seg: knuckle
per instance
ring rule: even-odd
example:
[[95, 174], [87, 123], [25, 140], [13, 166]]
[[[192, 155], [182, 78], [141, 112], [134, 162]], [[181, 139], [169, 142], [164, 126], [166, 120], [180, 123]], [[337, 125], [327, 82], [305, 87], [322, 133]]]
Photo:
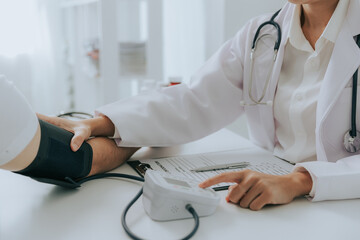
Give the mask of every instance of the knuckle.
[[274, 194], [270, 189], [266, 189], [265, 191], [264, 189], [264, 195], [266, 199], [272, 199], [274, 195]]
[[233, 203], [238, 203], [239, 201], [239, 199], [233, 195], [231, 193], [229, 196], [229, 200]]
[[229, 186], [228, 190], [229, 192], [233, 191], [233, 190], [236, 186], [237, 185], [233, 185]]
[[249, 170], [246, 172], [246, 179], [257, 179], [258, 177], [257, 178], [257, 173], [253, 171]]
[[224, 177], [228, 174], [225, 172], [223, 174], [222, 172], [219, 176], [218, 174], [219, 177]]
[[251, 173], [244, 179], [244, 183], [253, 185], [258, 184], [258, 182], [261, 180], [255, 176], [257, 175], [253, 173]]
[[256, 179], [256, 182], [255, 183], [257, 187], [262, 189], [266, 189], [266, 184], [263, 179]]
[[81, 135], [75, 134], [73, 138], [75, 142], [83, 141], [82, 140], [82, 139]]
[[237, 192], [238, 190], [238, 185], [232, 185], [234, 186], [230, 186], [232, 187], [228, 189], [228, 193], [229, 197], [233, 197], [233, 196], [236, 190]]

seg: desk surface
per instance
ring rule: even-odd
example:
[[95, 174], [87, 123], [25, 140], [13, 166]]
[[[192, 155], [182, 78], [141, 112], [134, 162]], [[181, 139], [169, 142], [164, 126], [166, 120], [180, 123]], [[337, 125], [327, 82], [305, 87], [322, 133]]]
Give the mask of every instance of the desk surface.
[[[124, 208], [141, 187], [141, 183], [111, 179], [104, 179], [86, 183], [79, 190], [69, 190], [54, 186], [40, 183], [28, 178], [8, 172], [0, 170], [0, 240], [22, 240], [27, 239], [46, 240], [50, 239], [54, 240], [103, 239], [110, 240], [129, 239], [121, 225], [121, 215]], [[360, 235], [360, 200], [332, 201], [312, 203], [302, 197], [287, 205], [275, 206], [269, 206], [258, 212], [243, 209], [235, 205], [227, 203], [224, 199], [226, 191], [218, 192], [222, 197], [219, 207], [214, 215], [201, 218], [199, 230], [192, 239], [267, 239], [335, 239], [358, 239]], [[128, 224], [132, 230], [140, 236], [149, 239], [178, 239], [186, 235], [193, 228], [193, 219], [168, 222], [154, 222], [145, 213], [140, 198], [128, 213]], [[226, 137], [225, 141], [235, 142], [245, 141], [240, 137], [223, 130], [215, 136], [193, 144], [198, 149], [202, 142], [215, 141], [219, 142], [218, 136]], [[152, 152], [162, 155], [164, 151], [160, 149], [150, 149], [139, 152], [138, 157], [150, 156]], [[137, 175], [126, 163], [115, 171]], [[175, 147], [177, 154], [189, 151], [191, 144], [184, 147]]]

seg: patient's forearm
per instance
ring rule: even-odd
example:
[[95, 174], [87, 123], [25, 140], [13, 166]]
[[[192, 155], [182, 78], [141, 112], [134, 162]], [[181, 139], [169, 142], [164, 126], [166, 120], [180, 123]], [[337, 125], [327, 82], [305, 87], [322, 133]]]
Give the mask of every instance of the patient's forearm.
[[132, 156], [139, 148], [130, 148], [118, 147], [113, 140], [105, 137], [98, 137], [88, 140], [88, 142], [91, 146], [93, 150], [93, 156], [92, 167], [89, 175], [92, 175], [109, 171], [116, 168], [122, 164]]

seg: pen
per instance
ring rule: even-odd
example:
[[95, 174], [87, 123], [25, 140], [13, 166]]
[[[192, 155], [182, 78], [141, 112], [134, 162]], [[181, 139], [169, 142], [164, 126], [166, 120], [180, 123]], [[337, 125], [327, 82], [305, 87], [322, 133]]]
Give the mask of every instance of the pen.
[[209, 166], [192, 169], [189, 171], [199, 172], [212, 171], [225, 169], [229, 169], [244, 168], [248, 166], [249, 164], [249, 162], [242, 162], [238, 163], [234, 163], [222, 164]]

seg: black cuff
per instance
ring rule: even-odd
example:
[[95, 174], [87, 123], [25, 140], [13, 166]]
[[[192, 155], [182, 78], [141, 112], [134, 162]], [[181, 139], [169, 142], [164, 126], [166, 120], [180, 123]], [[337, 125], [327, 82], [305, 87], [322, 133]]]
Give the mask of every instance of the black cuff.
[[77, 152], [73, 152], [70, 147], [70, 144], [73, 134], [63, 129], [41, 120], [39, 120], [41, 131], [41, 140], [37, 155], [33, 162], [26, 168], [16, 173], [31, 177], [39, 181], [58, 185], [66, 187], [78, 187], [74, 180], [85, 177], [88, 175], [91, 169], [93, 152], [91, 146], [85, 141]]

